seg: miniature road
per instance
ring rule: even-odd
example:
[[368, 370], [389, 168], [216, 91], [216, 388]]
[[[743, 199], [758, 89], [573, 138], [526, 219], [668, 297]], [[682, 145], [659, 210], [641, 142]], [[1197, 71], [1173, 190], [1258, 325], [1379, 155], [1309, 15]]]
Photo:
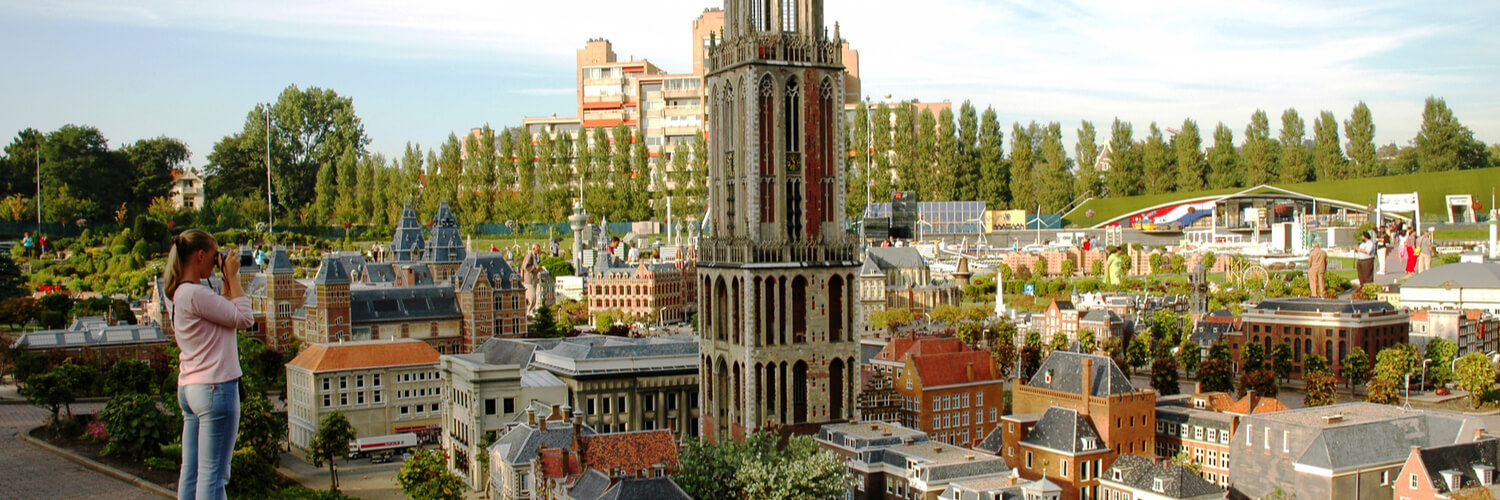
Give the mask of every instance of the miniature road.
[[[0, 498], [66, 498], [118, 500], [155, 499], [159, 497], [137, 487], [89, 469], [24, 441], [21, 436], [45, 422], [49, 415], [47, 410], [24, 404], [8, 404], [0, 404], [0, 450], [0, 487]], [[74, 412], [93, 412], [103, 407], [102, 403], [73, 405]]]

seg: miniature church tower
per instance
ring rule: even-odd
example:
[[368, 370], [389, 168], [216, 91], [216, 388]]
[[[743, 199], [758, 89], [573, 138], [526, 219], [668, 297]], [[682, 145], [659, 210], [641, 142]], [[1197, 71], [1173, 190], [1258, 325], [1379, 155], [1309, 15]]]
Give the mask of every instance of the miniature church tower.
[[711, 208], [698, 249], [702, 414], [699, 431], [710, 441], [739, 440], [759, 428], [774, 427], [784, 433], [810, 434], [822, 425], [854, 419], [859, 355], [853, 303], [858, 265], [857, 239], [846, 231], [844, 219], [845, 166], [844, 79], [840, 36], [824, 30], [822, 0], [729, 0], [725, 2], [725, 29], [722, 39], [711, 38], [707, 58], [710, 151], [708, 198]]
[[263, 332], [267, 347], [285, 353], [291, 346], [291, 339], [294, 329], [292, 318], [292, 313], [301, 302], [302, 296], [295, 281], [294, 269], [285, 247], [275, 247], [268, 261], [265, 270], [261, 271], [266, 286], [264, 299], [260, 303], [263, 320]]
[[451, 277], [466, 257], [466, 250], [455, 219], [452, 214], [447, 201], [442, 201], [435, 217], [431, 233], [422, 256], [423, 262], [427, 263], [435, 281], [446, 281]]

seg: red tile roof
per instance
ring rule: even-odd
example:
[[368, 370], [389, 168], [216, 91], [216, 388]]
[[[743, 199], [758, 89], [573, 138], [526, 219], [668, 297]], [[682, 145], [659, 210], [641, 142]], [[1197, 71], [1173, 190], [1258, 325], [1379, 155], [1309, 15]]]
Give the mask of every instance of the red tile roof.
[[319, 372], [428, 364], [437, 364], [441, 355], [428, 344], [419, 340], [409, 340], [354, 342], [331, 344], [311, 344], [287, 365], [315, 372]]
[[1288, 410], [1289, 407], [1275, 398], [1271, 398], [1250, 394], [1226, 408], [1222, 410], [1223, 412], [1243, 415], [1262, 414]]
[[919, 339], [907, 338], [897, 338], [888, 343], [875, 357], [880, 360], [898, 362], [903, 361], [908, 353], [914, 356], [928, 354], [935, 354], [971, 351], [972, 349], [962, 343], [959, 339], [948, 337], [942, 338], [923, 338]]
[[649, 470], [658, 465], [666, 468], [668, 472], [675, 470], [677, 451], [675, 440], [670, 430], [664, 429], [657, 430], [589, 435], [580, 437], [580, 445], [583, 465], [611, 475], [616, 471], [622, 470], [630, 474], [634, 474], [644, 469]]
[[[963, 352], [921, 355], [912, 357], [911, 363], [918, 379], [924, 387], [933, 387], [972, 382], [1000, 379], [989, 353], [981, 351], [968, 351]], [[968, 378], [968, 367], [973, 364], [973, 380]]]

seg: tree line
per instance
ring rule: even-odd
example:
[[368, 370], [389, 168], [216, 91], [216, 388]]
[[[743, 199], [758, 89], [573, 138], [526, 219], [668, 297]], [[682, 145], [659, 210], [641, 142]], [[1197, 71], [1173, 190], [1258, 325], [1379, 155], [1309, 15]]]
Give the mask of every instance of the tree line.
[[872, 201], [890, 200], [891, 190], [915, 190], [923, 201], [985, 201], [989, 207], [1059, 212], [1081, 197], [1118, 197], [1324, 180], [1335, 180], [1421, 172], [1438, 172], [1500, 165], [1500, 145], [1488, 146], [1457, 120], [1442, 98], [1430, 97], [1426, 99], [1420, 132], [1405, 146], [1374, 144], [1375, 128], [1369, 107], [1360, 101], [1342, 123], [1332, 111], [1321, 111], [1313, 120], [1310, 141], [1306, 121], [1294, 108], [1283, 111], [1278, 135], [1274, 137], [1266, 111], [1254, 111], [1238, 144], [1229, 125], [1216, 124], [1206, 148], [1201, 126], [1189, 117], [1175, 129], [1150, 123], [1143, 138], [1138, 138], [1133, 124], [1116, 118], [1105, 132], [1088, 120], [1081, 123], [1071, 158], [1063, 143], [1060, 123], [1013, 123], [1009, 155], [1004, 150], [1004, 131], [992, 107], [980, 114], [968, 100], [962, 103], [956, 115], [949, 107], [936, 113], [914, 101], [858, 107], [849, 123], [850, 162], [846, 197], [849, 216], [861, 213], [868, 183]]
[[[693, 219], [704, 213], [708, 146], [702, 133], [683, 143], [669, 145], [654, 159], [639, 131], [625, 125], [552, 134], [488, 125], [430, 148], [409, 141], [398, 159], [373, 153], [352, 99], [329, 89], [287, 87], [273, 103], [256, 105], [246, 116], [242, 129], [215, 142], [204, 169], [210, 219], [244, 224], [264, 218], [268, 174], [278, 225], [393, 225], [408, 202], [426, 219], [447, 199], [462, 224], [558, 223], [567, 220], [581, 187], [583, 205], [593, 216], [618, 221], [664, 219], [669, 197], [677, 219]], [[993, 107], [980, 112], [970, 102], [938, 111], [914, 101], [858, 107], [849, 121], [846, 211], [852, 219], [862, 213], [867, 185], [873, 201], [889, 200], [892, 190], [917, 191], [923, 201], [982, 200], [990, 207], [1059, 212], [1084, 197], [1112, 197], [1486, 167], [1500, 164], [1500, 146], [1487, 146], [1457, 120], [1443, 99], [1431, 96], [1426, 102], [1420, 133], [1405, 146], [1374, 144], [1375, 128], [1369, 107], [1361, 101], [1342, 122], [1330, 111], [1322, 111], [1313, 119], [1310, 142], [1306, 122], [1295, 109], [1284, 110], [1276, 137], [1266, 111], [1253, 112], [1238, 142], [1230, 126], [1216, 123], [1207, 146], [1200, 124], [1188, 118], [1176, 128], [1164, 128], [1153, 121], [1139, 138], [1132, 123], [1115, 119], [1105, 131], [1083, 120], [1070, 155], [1059, 122], [1011, 124], [1009, 153], [1005, 147], [1005, 132]], [[5, 150], [0, 185], [11, 220], [35, 218], [36, 160], [41, 155], [43, 219], [61, 223], [118, 219], [128, 212], [141, 213], [169, 193], [173, 169], [186, 167], [190, 154], [182, 141], [167, 137], [145, 139], [113, 150], [94, 127], [68, 125], [48, 134], [23, 129]]]

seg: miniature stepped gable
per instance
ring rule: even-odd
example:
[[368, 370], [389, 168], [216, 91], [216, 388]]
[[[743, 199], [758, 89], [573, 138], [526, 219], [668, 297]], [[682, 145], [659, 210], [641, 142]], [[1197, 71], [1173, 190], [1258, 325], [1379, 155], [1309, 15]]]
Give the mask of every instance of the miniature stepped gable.
[[408, 202], [404, 207], [390, 246], [393, 256], [393, 260], [397, 262], [411, 262], [419, 260], [425, 246], [422, 226], [417, 217], [416, 212]]

